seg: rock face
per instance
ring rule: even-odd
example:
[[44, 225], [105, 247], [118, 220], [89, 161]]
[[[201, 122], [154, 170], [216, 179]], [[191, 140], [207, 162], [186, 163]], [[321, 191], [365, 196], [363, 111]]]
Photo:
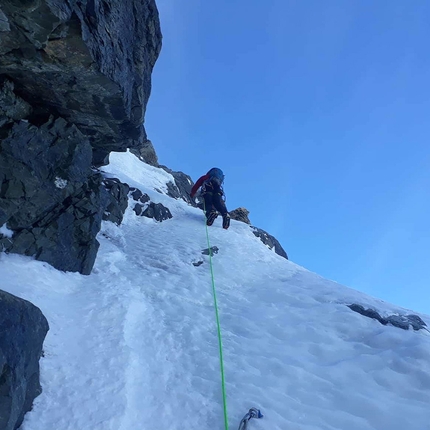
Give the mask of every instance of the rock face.
[[169, 209], [160, 203], [155, 203], [151, 201], [149, 196], [138, 189], [133, 187], [131, 190], [130, 195], [136, 203], [133, 208], [133, 210], [137, 216], [143, 216], [154, 219], [159, 222], [172, 218], [172, 215]]
[[213, 256], [214, 254], [218, 254], [219, 250], [220, 249], [216, 246], [212, 246], [211, 248], [206, 248], [202, 250], [202, 254], [205, 255], [209, 255]]
[[102, 152], [117, 151], [138, 145], [146, 139], [143, 123], [145, 110], [151, 87], [151, 72], [161, 48], [161, 36], [157, 9], [154, 0], [32, 0], [21, 2], [14, 0], [3, 0], [1, 4], [3, 28], [0, 44], [0, 75], [6, 76], [15, 83], [15, 91], [34, 108], [34, 117], [60, 116], [77, 126], [85, 135], [89, 136], [92, 147]]
[[121, 182], [116, 178], [104, 178], [103, 183], [108, 192], [108, 199], [109, 201], [104, 212], [103, 216], [103, 220], [110, 221], [118, 225], [122, 222], [125, 211], [128, 205], [128, 194], [130, 189], [129, 185]]
[[286, 259], [288, 259], [288, 255], [282, 247], [277, 239], [263, 230], [252, 226], [251, 227], [254, 235], [257, 237], [266, 245], [271, 249], [275, 248], [274, 249], [275, 252]]
[[90, 273], [99, 247], [96, 238], [103, 216], [117, 223], [121, 222], [126, 192], [120, 184], [102, 183], [102, 176], [91, 168], [106, 162], [110, 151], [123, 151], [127, 148], [142, 147], [147, 140], [143, 125], [144, 115], [151, 87], [151, 73], [161, 47], [161, 36], [155, 0], [30, 0], [26, 1], [4, 0], [0, 6], [0, 225], [14, 231], [11, 237], [0, 236], [0, 248], [10, 252], [32, 255], [62, 270]]
[[251, 222], [249, 219], [248, 214], [249, 216], [249, 211], [245, 208], [243, 207], [241, 207], [229, 212], [231, 219], [237, 220], [243, 222], [247, 224], [251, 224]]
[[160, 203], [148, 202], [150, 203], [146, 205], [136, 204], [134, 210], [137, 216], [144, 216], [148, 218], [152, 218], [159, 222], [172, 218], [172, 215], [169, 209]]
[[395, 327], [407, 330], [411, 327], [417, 331], [421, 329], [426, 329], [427, 325], [419, 316], [413, 314], [405, 315], [391, 315], [387, 317], [382, 317], [378, 312], [373, 309], [368, 308], [368, 310], [361, 305], [357, 304], [352, 304], [347, 306], [352, 310], [362, 315], [376, 320], [385, 325], [389, 324]]
[[51, 120], [39, 127], [24, 121], [14, 122], [5, 139], [0, 142], [0, 225], [6, 224], [14, 233], [12, 238], [0, 236], [0, 245], [5, 251], [29, 255], [33, 255], [38, 259], [48, 262], [61, 270], [79, 271], [85, 274], [90, 272], [96, 256], [98, 245], [95, 237], [99, 229], [102, 217], [104, 196], [101, 184], [101, 176], [91, 171], [91, 147], [88, 141], [76, 127], [59, 118], [55, 121]]
[[0, 290], [0, 418], [0, 430], [16, 430], [22, 422], [25, 413], [31, 409], [34, 398], [41, 393], [39, 378], [39, 360], [42, 354], [42, 347], [43, 341], [49, 328], [45, 318], [39, 309], [30, 303]]
[[30, 105], [20, 98], [14, 93], [14, 84], [10, 81], [5, 81], [1, 87], [0, 92], [0, 127], [2, 127], [6, 124], [29, 116], [32, 110]]
[[174, 178], [175, 183], [174, 184], [170, 182], [167, 184], [168, 188], [168, 195], [176, 199], [181, 199], [190, 204], [196, 206], [195, 201], [191, 198], [190, 194], [193, 183], [190, 176], [182, 172], [178, 171], [174, 171], [162, 165], [158, 167], [160, 167], [167, 172], [171, 174]]

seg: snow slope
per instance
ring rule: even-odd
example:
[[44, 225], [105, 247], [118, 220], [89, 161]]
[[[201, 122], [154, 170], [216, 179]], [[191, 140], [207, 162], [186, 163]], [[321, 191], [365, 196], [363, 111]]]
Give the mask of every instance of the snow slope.
[[[160, 223], [135, 215], [130, 206], [120, 227], [105, 222], [99, 236], [101, 245], [95, 268], [90, 276], [59, 272], [48, 265], [22, 256], [0, 254], [0, 276], [2, 289], [29, 300], [40, 307], [51, 324], [45, 343], [45, 356], [41, 361], [41, 380], [44, 392], [35, 401], [34, 410], [26, 415], [22, 430], [220, 430], [224, 428], [223, 420], [218, 350], [208, 257], [200, 253], [207, 245], [202, 212], [153, 189], [166, 192], [166, 184], [171, 178], [168, 173], [142, 163], [129, 153], [113, 154], [107, 171], [150, 195], [154, 202], [161, 202], [170, 208], [174, 218]], [[345, 305], [353, 302], [378, 309], [383, 315], [406, 311], [325, 279], [276, 255], [254, 236], [247, 225], [233, 220], [229, 231], [222, 230], [219, 218], [209, 230], [211, 243], [221, 250], [213, 258], [223, 337], [230, 428], [236, 429], [240, 420], [251, 406], [261, 408], [264, 419], [250, 421], [250, 430], [430, 430], [430, 335], [424, 331], [405, 331], [379, 323], [353, 312]], [[191, 263], [204, 260], [198, 268]], [[430, 317], [420, 315], [429, 324]]]

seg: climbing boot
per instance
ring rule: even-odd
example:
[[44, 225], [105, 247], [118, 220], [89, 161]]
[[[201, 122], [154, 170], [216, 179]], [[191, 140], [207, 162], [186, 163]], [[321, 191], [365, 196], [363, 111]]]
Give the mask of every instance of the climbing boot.
[[228, 213], [223, 216], [223, 223], [222, 225], [224, 229], [228, 229], [230, 225], [230, 217]]
[[211, 226], [214, 222], [218, 215], [218, 213], [214, 211], [212, 211], [207, 215], [207, 219], [206, 224], [207, 226]]

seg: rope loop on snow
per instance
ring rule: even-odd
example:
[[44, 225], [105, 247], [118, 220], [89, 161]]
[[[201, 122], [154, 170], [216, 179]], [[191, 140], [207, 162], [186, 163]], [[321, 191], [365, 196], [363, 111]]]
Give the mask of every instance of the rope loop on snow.
[[205, 202], [204, 204], [205, 222], [206, 230], [206, 234], [209, 253], [210, 271], [211, 273], [212, 289], [214, 301], [218, 339], [219, 348], [220, 368], [221, 374], [222, 396], [223, 402], [224, 420], [225, 430], [228, 430], [227, 400], [225, 385], [225, 378], [223, 358], [222, 340], [218, 308], [216, 291], [215, 284], [214, 274], [212, 260], [212, 250], [210, 244], [209, 236], [208, 227], [206, 223], [206, 213]]

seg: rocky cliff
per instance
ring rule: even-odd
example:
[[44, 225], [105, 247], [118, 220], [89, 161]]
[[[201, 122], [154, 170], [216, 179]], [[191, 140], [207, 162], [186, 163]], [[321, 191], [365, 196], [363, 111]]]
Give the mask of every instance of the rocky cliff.
[[[160, 165], [152, 144], [147, 138], [143, 124], [146, 106], [151, 90], [151, 73], [161, 48], [161, 35], [157, 9], [153, 0], [3, 0], [0, 5], [0, 251], [29, 255], [46, 262], [61, 270], [89, 274], [94, 264], [99, 244], [96, 238], [103, 219], [119, 224], [130, 201], [137, 216], [151, 217], [161, 222], [173, 217], [168, 209], [139, 190], [101, 173], [100, 167], [107, 164], [110, 152], [130, 150], [144, 162], [168, 172], [173, 179], [167, 185], [167, 195], [196, 205], [190, 195], [192, 181], [189, 176]], [[33, 400], [41, 391], [39, 380], [39, 360], [48, 326], [46, 319], [34, 305], [0, 290], [0, 422], [0, 429], [13, 430], [19, 427], [26, 412], [31, 409]], [[271, 248], [287, 258], [277, 241], [266, 233], [255, 229], [254, 233]], [[235, 213], [240, 220], [249, 223], [246, 208]]]
[[0, 249], [33, 256], [63, 270], [78, 271], [87, 275], [93, 266], [98, 246], [96, 238], [105, 208], [111, 201], [100, 176], [95, 168], [106, 163], [109, 152], [143, 148], [148, 140], [143, 126], [145, 110], [151, 88], [151, 72], [161, 48], [161, 35], [157, 10], [154, 0], [31, 0], [27, 1], [3, 0], [0, 7], [0, 225], [3, 229], [0, 235]]
[[34, 398], [42, 392], [39, 380], [39, 360], [42, 353], [42, 344], [48, 330], [48, 324], [40, 309], [28, 302], [0, 290], [0, 430], [13, 430], [18, 428], [22, 422], [25, 413], [31, 409]]

